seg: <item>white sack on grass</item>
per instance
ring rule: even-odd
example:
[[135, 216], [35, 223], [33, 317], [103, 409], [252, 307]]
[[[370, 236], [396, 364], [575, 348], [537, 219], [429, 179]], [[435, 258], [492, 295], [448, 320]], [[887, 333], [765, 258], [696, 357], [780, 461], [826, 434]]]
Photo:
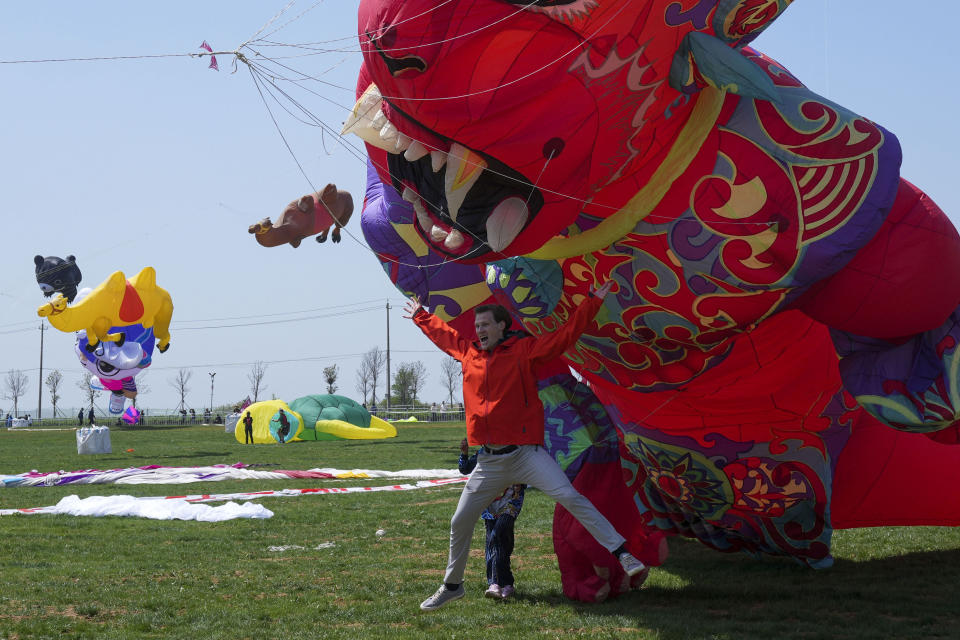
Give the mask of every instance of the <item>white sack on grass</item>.
[[270, 518], [274, 513], [257, 503], [246, 502], [241, 505], [232, 501], [216, 507], [205, 504], [195, 504], [182, 499], [158, 500], [154, 498], [139, 498], [127, 495], [107, 496], [93, 496], [83, 499], [75, 495], [65, 497], [47, 513], [53, 513], [78, 516], [127, 516], [161, 520], [192, 520], [208, 522], [223, 521], [239, 518]]
[[78, 454], [98, 454], [111, 453], [110, 431], [108, 427], [103, 426], [82, 427], [76, 431], [77, 449]]

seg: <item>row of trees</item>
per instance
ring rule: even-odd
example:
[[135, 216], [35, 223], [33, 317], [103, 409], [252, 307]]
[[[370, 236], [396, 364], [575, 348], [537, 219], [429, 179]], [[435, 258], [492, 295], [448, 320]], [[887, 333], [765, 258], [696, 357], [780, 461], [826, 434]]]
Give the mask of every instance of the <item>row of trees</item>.
[[[19, 406], [20, 398], [26, 394], [29, 380], [22, 370], [8, 370], [3, 382], [3, 398], [13, 401], [13, 415], [19, 416]], [[48, 374], [44, 382], [49, 392], [53, 416], [57, 415], [59, 401], [63, 398], [60, 393], [63, 380], [63, 374], [55, 369]], [[92, 387], [90, 383], [93, 376], [90, 372], [84, 372], [83, 378], [76, 385], [85, 392], [85, 396], [91, 406], [99, 391]]]
[[[393, 373], [391, 384], [391, 399], [401, 405], [414, 404], [425, 386], [428, 374], [422, 361], [402, 362]], [[386, 370], [386, 352], [375, 346], [363, 355], [360, 366], [356, 373], [355, 389], [363, 398], [363, 402], [375, 404], [382, 401], [377, 392]], [[14, 414], [19, 416], [19, 401], [26, 394], [29, 380], [22, 370], [9, 370], [4, 380], [4, 398], [12, 401]], [[448, 401], [452, 404], [460, 383], [461, 369], [459, 363], [451, 357], [446, 357], [441, 364], [441, 381], [448, 394]], [[264, 382], [267, 366], [263, 361], [256, 361], [247, 376], [250, 383], [250, 395], [253, 402], [257, 401], [266, 390]], [[179, 407], [186, 407], [186, 398], [193, 373], [190, 369], [181, 368], [168, 382], [177, 392], [180, 399]], [[64, 376], [57, 370], [53, 370], [45, 379], [53, 409], [53, 414], [57, 416], [57, 406], [62, 397], [60, 391]], [[84, 393], [85, 405], [92, 407], [100, 392], [91, 382], [94, 376], [85, 370], [77, 385]], [[334, 394], [338, 388], [339, 365], [335, 364], [322, 369], [327, 393]], [[138, 390], [141, 395], [149, 390], [142, 377], [138, 378]]]
[[[419, 361], [401, 363], [393, 373], [391, 383], [391, 398], [401, 405], [414, 404], [425, 386], [428, 374], [423, 363]], [[386, 362], [386, 353], [376, 345], [363, 355], [355, 379], [355, 389], [363, 398], [364, 403], [376, 404], [378, 400], [377, 391], [381, 377], [385, 376]], [[448, 356], [441, 362], [441, 381], [448, 393], [448, 399], [451, 405], [460, 384], [461, 368], [459, 362]], [[326, 376], [331, 368], [336, 378], [335, 366], [324, 370]], [[329, 388], [331, 380], [328, 376], [328, 392], [333, 393]]]

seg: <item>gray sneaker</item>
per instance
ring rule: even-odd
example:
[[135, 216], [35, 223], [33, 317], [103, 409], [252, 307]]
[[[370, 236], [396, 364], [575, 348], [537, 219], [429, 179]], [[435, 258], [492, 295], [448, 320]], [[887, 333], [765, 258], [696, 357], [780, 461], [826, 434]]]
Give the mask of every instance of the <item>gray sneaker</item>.
[[465, 590], [462, 583], [461, 583], [456, 590], [448, 590], [445, 585], [441, 585], [439, 589], [430, 597], [421, 603], [420, 609], [426, 611], [436, 610], [451, 601], [463, 598], [465, 594]]
[[633, 576], [641, 572], [646, 568], [644, 564], [627, 551], [619, 556], [619, 562], [628, 576]]

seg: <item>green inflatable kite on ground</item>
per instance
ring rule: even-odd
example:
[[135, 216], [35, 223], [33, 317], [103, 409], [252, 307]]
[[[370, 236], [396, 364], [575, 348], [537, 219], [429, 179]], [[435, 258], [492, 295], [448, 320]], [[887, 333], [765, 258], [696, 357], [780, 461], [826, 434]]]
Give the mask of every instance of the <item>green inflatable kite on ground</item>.
[[279, 410], [283, 409], [287, 414], [291, 429], [285, 440], [290, 441], [357, 439], [382, 439], [396, 436], [396, 429], [392, 424], [370, 414], [364, 407], [353, 400], [343, 396], [318, 394], [298, 398], [288, 405], [280, 400], [270, 400], [252, 404], [242, 411], [235, 432], [236, 439], [243, 444], [245, 440], [243, 418], [249, 410], [253, 420], [253, 439], [255, 444], [272, 443], [280, 441], [277, 432]]

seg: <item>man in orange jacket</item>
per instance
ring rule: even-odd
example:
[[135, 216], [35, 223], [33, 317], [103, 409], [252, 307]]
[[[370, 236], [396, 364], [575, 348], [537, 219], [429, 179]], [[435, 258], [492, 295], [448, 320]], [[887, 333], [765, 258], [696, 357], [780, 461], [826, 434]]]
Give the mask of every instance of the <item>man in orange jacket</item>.
[[415, 296], [405, 307], [408, 317], [441, 349], [462, 363], [463, 387], [469, 445], [482, 446], [477, 465], [464, 488], [451, 523], [449, 559], [443, 583], [436, 593], [421, 604], [421, 610], [433, 610], [464, 596], [463, 577], [475, 524], [483, 509], [510, 484], [526, 484], [536, 487], [562, 505], [606, 548], [616, 555], [627, 574], [632, 576], [645, 569], [644, 565], [624, 548], [625, 540], [591, 502], [575, 490], [558, 464], [544, 449], [544, 409], [537, 393], [537, 381], [534, 371], [538, 365], [557, 357], [573, 345], [595, 316], [612, 285], [609, 280], [577, 308], [558, 331], [538, 338], [516, 332], [508, 332], [512, 320], [506, 309], [498, 305], [483, 305], [475, 309], [476, 341], [471, 341], [425, 310]]

